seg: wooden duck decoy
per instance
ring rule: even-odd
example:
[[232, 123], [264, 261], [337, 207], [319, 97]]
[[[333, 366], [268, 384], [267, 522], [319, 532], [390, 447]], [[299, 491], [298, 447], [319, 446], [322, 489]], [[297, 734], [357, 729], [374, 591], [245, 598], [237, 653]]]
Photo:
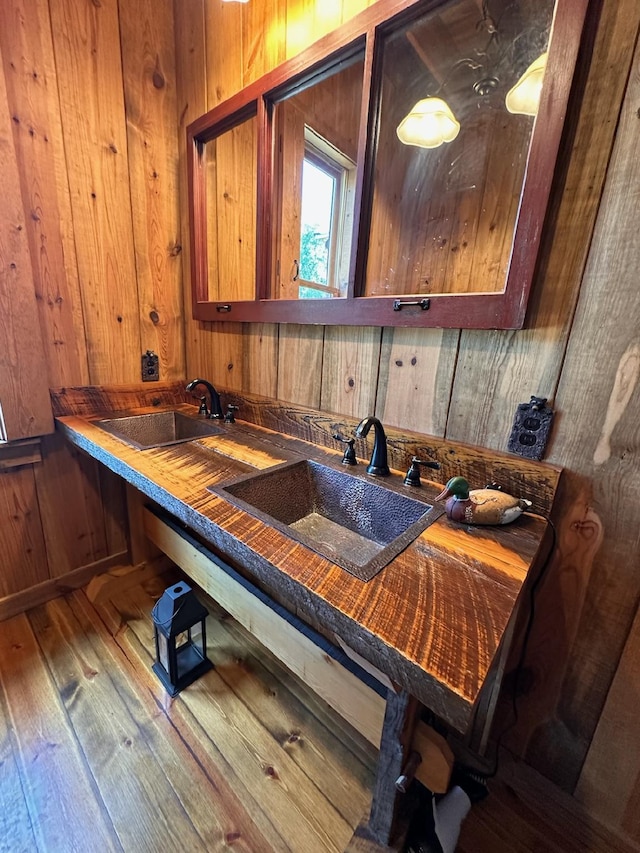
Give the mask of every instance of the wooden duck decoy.
[[513, 521], [532, 506], [531, 500], [517, 498], [496, 488], [489, 488], [469, 490], [469, 485], [466, 479], [458, 475], [450, 479], [441, 493], [436, 498], [437, 502], [446, 498], [445, 509], [448, 518], [454, 521], [475, 525], [504, 525]]

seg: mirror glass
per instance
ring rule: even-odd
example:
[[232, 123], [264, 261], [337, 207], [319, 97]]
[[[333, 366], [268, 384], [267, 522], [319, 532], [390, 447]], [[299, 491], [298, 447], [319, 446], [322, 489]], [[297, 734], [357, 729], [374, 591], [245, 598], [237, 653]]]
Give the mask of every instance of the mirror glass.
[[272, 219], [274, 223], [272, 242], [271, 299], [324, 299], [346, 296], [352, 259], [357, 164], [364, 63], [360, 55], [340, 64], [338, 69], [274, 104], [274, 189]]
[[553, 13], [553, 0], [453, 0], [395, 31], [384, 41], [377, 145], [375, 155], [370, 228], [363, 296], [415, 294], [499, 293], [505, 286], [528, 153], [544, 69]]
[[257, 154], [257, 120], [255, 114], [205, 143], [203, 156], [206, 203], [206, 240], [208, 280], [208, 299], [212, 301], [253, 300], [256, 292]]

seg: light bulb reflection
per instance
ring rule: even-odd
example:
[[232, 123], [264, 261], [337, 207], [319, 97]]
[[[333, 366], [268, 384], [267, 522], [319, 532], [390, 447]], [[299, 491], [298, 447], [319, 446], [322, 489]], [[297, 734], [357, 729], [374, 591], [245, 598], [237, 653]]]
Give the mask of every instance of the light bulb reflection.
[[444, 143], [453, 141], [459, 133], [460, 126], [447, 103], [439, 98], [431, 97], [419, 101], [400, 123], [397, 128], [397, 136], [404, 144], [427, 148], [436, 148]]
[[537, 116], [543, 80], [547, 61], [547, 53], [543, 53], [529, 66], [506, 96], [505, 103], [507, 109], [510, 113]]

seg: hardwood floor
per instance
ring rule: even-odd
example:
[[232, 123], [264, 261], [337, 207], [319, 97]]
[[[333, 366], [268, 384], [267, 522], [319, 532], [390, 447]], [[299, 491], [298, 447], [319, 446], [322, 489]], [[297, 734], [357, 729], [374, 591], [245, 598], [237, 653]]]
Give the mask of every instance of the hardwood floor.
[[376, 751], [219, 610], [209, 617], [208, 648], [217, 667], [172, 701], [151, 671], [153, 637], [149, 614], [155, 599], [168, 584], [165, 577], [134, 588], [96, 609], [82, 592], [76, 592], [0, 624], [0, 676], [2, 683], [0, 781], [2, 804], [0, 851], [188, 851], [229, 849], [249, 851], [342, 851], [369, 805]]
[[[327, 853], [344, 850], [369, 805], [377, 752], [235, 622], [209, 601], [208, 646], [215, 668], [172, 701], [151, 671], [153, 636], [149, 615], [155, 599], [175, 577], [165, 576], [146, 581], [97, 606], [79, 590], [0, 624], [0, 850], [9, 853], [76, 853], [201, 851], [230, 850], [257, 853]], [[463, 827], [458, 853], [628, 853], [639, 848], [610, 836], [580, 813], [572, 799], [556, 792], [525, 768], [508, 764], [490, 785], [491, 795], [472, 810]]]

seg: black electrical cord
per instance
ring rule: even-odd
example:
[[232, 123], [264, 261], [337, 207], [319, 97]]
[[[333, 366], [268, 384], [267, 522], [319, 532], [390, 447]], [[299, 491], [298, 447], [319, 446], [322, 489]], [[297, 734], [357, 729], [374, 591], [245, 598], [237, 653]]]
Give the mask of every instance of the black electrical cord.
[[511, 700], [513, 719], [500, 733], [496, 741], [494, 765], [490, 773], [482, 774], [486, 778], [493, 778], [497, 773], [499, 765], [499, 752], [503, 738], [517, 725], [518, 719], [517, 701], [518, 697], [518, 686], [523, 668], [535, 613], [535, 599], [537, 591], [545, 575], [556, 547], [558, 538], [556, 527], [549, 517], [542, 516], [550, 527], [552, 534], [552, 542], [548, 553], [529, 591], [529, 598], [530, 604], [528, 617], [522, 641], [519, 659], [514, 673]]

